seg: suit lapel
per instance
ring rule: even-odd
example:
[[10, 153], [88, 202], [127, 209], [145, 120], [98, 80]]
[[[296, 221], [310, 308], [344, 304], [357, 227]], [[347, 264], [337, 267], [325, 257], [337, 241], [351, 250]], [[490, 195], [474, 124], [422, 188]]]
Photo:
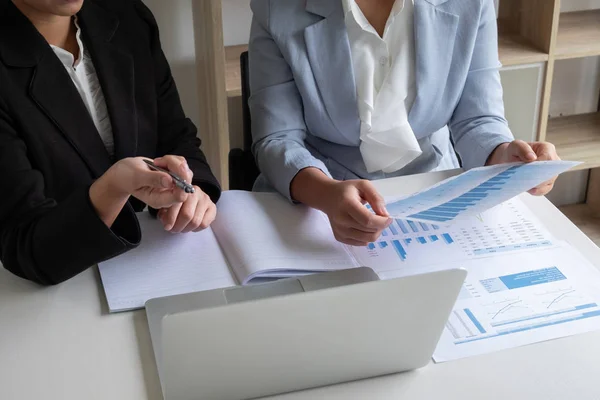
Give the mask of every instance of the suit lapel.
[[135, 97], [134, 64], [132, 56], [126, 51], [121, 49], [115, 35], [119, 26], [119, 19], [99, 6], [94, 2], [89, 0], [84, 3], [84, 7], [80, 13], [82, 32], [84, 39], [84, 43], [88, 48], [102, 88], [112, 126], [115, 143], [115, 160], [137, 155], [137, 148], [138, 132]]
[[415, 13], [414, 17], [416, 61], [416, 84], [417, 94], [412, 108], [409, 114], [409, 121], [418, 139], [432, 133], [426, 130], [419, 131], [419, 127], [426, 127], [432, 111], [436, 110], [442, 100], [442, 94], [445, 87], [444, 83], [449, 75], [459, 20], [458, 16], [441, 10], [437, 7], [448, 0], [415, 0]]
[[[53, 53], [49, 47], [47, 53], [41, 60], [35, 70], [30, 87], [30, 95], [37, 105], [60, 130], [86, 163], [96, 178], [101, 175], [112, 165], [108, 154], [87, 109], [64, 67], [57, 57]], [[45, 133], [39, 132], [40, 136]]]
[[357, 97], [350, 48], [343, 13], [341, 0], [307, 0], [306, 11], [324, 17], [323, 19], [305, 29], [304, 34], [309, 60], [314, 75], [325, 107], [333, 123], [341, 134], [353, 141], [356, 139], [359, 115], [357, 105]]

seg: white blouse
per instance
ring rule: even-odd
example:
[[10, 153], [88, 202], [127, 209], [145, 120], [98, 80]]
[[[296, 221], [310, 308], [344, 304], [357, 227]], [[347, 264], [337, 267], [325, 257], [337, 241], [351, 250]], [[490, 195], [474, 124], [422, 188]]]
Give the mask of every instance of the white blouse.
[[419, 156], [422, 152], [408, 120], [408, 115], [416, 96], [414, 22], [414, 0], [396, 0], [385, 27], [383, 38], [373, 28], [354, 0], [342, 0], [350, 45], [357, 92], [359, 116], [361, 120], [360, 148], [368, 173], [380, 171], [388, 173], [401, 169]]
[[111, 157], [114, 155], [114, 140], [112, 128], [103, 92], [98, 79], [96, 71], [89, 53], [84, 46], [80, 36], [81, 33], [76, 16], [74, 20], [77, 30], [76, 37], [79, 48], [79, 57], [75, 61], [73, 54], [59, 47], [51, 45], [52, 49], [63, 64], [79, 93], [95, 125], [107, 151]]

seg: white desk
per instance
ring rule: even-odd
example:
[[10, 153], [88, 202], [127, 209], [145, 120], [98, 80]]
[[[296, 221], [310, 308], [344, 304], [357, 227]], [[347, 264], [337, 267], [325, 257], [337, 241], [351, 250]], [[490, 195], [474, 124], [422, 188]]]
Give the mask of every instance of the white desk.
[[[91, 269], [58, 287], [42, 288], [13, 276], [4, 270], [0, 271], [0, 400], [38, 399], [51, 400], [158, 400], [162, 399], [144, 311], [108, 315], [103, 292], [96, 269]], [[582, 335], [443, 364], [432, 364], [418, 371], [273, 397], [278, 400], [349, 399], [520, 399], [600, 399], [600, 332]], [[545, 199], [525, 196], [525, 201], [556, 236], [569, 241], [600, 268], [600, 250]], [[399, 178], [375, 182], [383, 195], [413, 192], [436, 182], [451, 174], [447, 172]]]

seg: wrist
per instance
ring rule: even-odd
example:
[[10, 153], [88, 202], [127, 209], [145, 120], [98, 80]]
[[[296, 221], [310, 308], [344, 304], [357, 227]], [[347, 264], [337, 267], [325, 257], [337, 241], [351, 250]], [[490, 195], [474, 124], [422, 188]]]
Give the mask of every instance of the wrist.
[[326, 208], [327, 200], [330, 196], [328, 194], [331, 189], [338, 181], [329, 177], [318, 168], [310, 167], [302, 170], [295, 176], [290, 185], [290, 192], [292, 199], [316, 209], [323, 211]]
[[92, 184], [89, 190], [89, 195], [90, 201], [100, 219], [104, 221], [109, 228], [129, 199], [129, 194], [118, 189], [108, 175], [108, 171]]
[[497, 146], [492, 152], [489, 156], [486, 162], [485, 166], [500, 164], [504, 162], [505, 157], [505, 153], [507, 149], [510, 144], [508, 141]]

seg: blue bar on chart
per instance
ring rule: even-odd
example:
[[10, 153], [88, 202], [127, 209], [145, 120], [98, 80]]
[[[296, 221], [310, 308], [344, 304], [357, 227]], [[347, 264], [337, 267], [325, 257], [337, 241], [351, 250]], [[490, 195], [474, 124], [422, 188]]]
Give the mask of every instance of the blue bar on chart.
[[431, 235], [430, 238], [432, 242], [435, 242], [439, 240], [438, 236], [436, 235]]
[[410, 245], [412, 243], [412, 239], [410, 238], [406, 238], [408, 239], [404, 239], [404, 241], [406, 245]]
[[396, 219], [396, 223], [397, 223], [401, 230], [404, 234], [408, 234], [409, 232], [406, 226], [402, 220], [400, 219]]
[[477, 319], [470, 309], [469, 310], [468, 308], [463, 310], [467, 316], [473, 323], [477, 329], [478, 329], [481, 334], [485, 334], [486, 332], [482, 325], [481, 324]]
[[407, 256], [407, 254], [405, 250], [401, 244], [399, 240], [393, 240], [392, 242], [395, 249], [399, 257], [402, 261], [405, 261]]
[[389, 227], [389, 229], [393, 235], [398, 235], [398, 231], [396, 229], [393, 225], [394, 224], [390, 224]]
[[[458, 206], [453, 204], [447, 205], [449, 204], [445, 204], [442, 206], [435, 207], [435, 210], [444, 212], [448, 212], [453, 213], [467, 210], [469, 208], [465, 206]], [[429, 209], [432, 210], [434, 209]]]
[[409, 225], [413, 232], [419, 232], [419, 231], [416, 225], [413, 221], [407, 220], [409, 221], [407, 221]]
[[418, 239], [419, 243], [424, 244], [428, 243], [427, 242], [425, 238], [423, 237], [417, 237], [417, 241]]
[[373, 243], [369, 243], [367, 247], [368, 247], [369, 250], [374, 250], [375, 248], [375, 244]]
[[433, 225], [431, 226], [435, 229], [433, 230], [439, 230], [440, 229], [438, 225]]
[[429, 229], [428, 225], [424, 223], [420, 223], [420, 225], [424, 231], [429, 231]]
[[383, 241], [384, 242], [378, 242], [379, 247], [382, 249], [386, 248], [388, 246], [387, 242]]
[[446, 233], [442, 235], [442, 236], [444, 240], [447, 244], [451, 244], [455, 242], [454, 241], [451, 236], [450, 234], [446, 234]]
[[487, 197], [488, 195], [484, 192], [488, 190], [486, 189], [485, 188], [482, 192], [478, 192], [475, 188], [470, 191], [464, 193], [460, 196], [455, 199], [455, 200], [460, 199], [471, 201]]
[[387, 230], [383, 230], [382, 233], [383, 236], [388, 236]]

